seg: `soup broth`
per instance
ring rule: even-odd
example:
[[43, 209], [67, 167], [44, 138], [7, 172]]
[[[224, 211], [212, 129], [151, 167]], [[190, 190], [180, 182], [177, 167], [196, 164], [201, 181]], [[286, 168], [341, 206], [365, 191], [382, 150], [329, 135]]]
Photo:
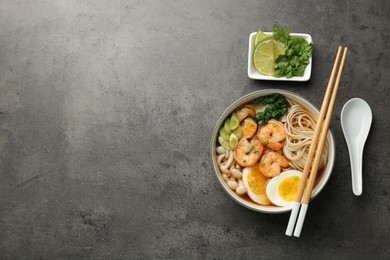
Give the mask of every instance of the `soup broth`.
[[[299, 103], [288, 99], [278, 93], [256, 99], [241, 106], [226, 118], [219, 132], [217, 143], [217, 162], [220, 173], [229, 188], [234, 191], [245, 200], [254, 203], [267, 206], [285, 206], [296, 196], [291, 192], [296, 192], [306, 160], [307, 155], [317, 122], [317, 118]], [[321, 180], [327, 162], [328, 152], [328, 144], [326, 143], [321, 157], [319, 170], [315, 182], [315, 188]], [[272, 179], [276, 186], [268, 185]], [[265, 183], [265, 187], [259, 187]], [[264, 178], [269, 179], [264, 182]]]

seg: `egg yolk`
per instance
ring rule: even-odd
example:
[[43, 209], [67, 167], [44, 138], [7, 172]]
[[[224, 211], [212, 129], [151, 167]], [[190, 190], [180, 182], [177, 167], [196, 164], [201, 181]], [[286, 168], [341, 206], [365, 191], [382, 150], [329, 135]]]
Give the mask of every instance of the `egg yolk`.
[[255, 168], [249, 173], [247, 178], [248, 184], [253, 193], [258, 194], [256, 195], [265, 194], [266, 192], [266, 184], [268, 180], [268, 178], [263, 175], [257, 168]]
[[292, 176], [290, 177], [285, 179], [279, 184], [279, 188], [278, 186], [280, 196], [286, 201], [292, 201], [295, 199], [298, 192], [299, 187], [300, 183], [300, 177], [296, 176]]

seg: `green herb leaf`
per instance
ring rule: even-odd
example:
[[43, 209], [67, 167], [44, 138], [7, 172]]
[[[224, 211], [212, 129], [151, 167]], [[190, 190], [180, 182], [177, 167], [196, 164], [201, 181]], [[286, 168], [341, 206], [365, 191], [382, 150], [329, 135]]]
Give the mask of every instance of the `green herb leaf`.
[[275, 24], [273, 27], [273, 35], [274, 39], [279, 41], [285, 44], [286, 44], [290, 33], [287, 27], [280, 27], [279, 24]]
[[272, 94], [274, 95], [269, 95], [257, 98], [255, 101], [256, 104], [262, 104], [266, 106], [264, 112], [260, 112], [256, 114], [256, 118], [259, 126], [266, 124], [269, 120], [274, 119], [280, 121], [281, 119], [285, 114], [287, 110], [287, 101], [285, 97], [283, 95], [279, 94]]
[[293, 76], [303, 76], [306, 67], [309, 63], [309, 60], [312, 55], [313, 49], [313, 43], [308, 43], [305, 39], [298, 37], [294, 37], [290, 36], [289, 30], [285, 27], [281, 27], [276, 23], [273, 28], [273, 35], [274, 39], [284, 43], [286, 49], [284, 55], [281, 55], [276, 58], [275, 63], [274, 77], [279, 78], [285, 76], [286, 78], [290, 78]]

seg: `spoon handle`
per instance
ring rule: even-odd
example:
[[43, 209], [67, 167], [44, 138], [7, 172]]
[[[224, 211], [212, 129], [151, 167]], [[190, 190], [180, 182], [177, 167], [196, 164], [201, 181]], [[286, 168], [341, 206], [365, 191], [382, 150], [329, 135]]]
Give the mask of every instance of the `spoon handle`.
[[351, 169], [352, 179], [352, 186], [353, 192], [356, 196], [360, 196], [362, 193], [362, 171], [363, 155], [363, 151], [359, 149], [353, 149], [349, 148], [350, 158]]

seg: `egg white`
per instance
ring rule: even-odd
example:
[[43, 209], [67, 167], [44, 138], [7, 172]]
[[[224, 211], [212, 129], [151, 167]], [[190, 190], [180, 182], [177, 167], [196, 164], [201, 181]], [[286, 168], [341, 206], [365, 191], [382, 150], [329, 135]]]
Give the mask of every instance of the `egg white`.
[[280, 195], [279, 190], [279, 186], [281, 182], [287, 178], [294, 176], [296, 176], [302, 179], [302, 172], [301, 172], [297, 170], [289, 170], [284, 172], [283, 172], [279, 175], [271, 179], [268, 183], [266, 188], [266, 192], [267, 196], [272, 203], [278, 206], [290, 206], [295, 201], [287, 201], [283, 199]]
[[267, 178], [263, 176], [258, 169], [259, 168], [255, 166], [253, 167], [247, 167], [243, 169], [243, 174], [242, 178], [244, 186], [246, 187], [248, 196], [255, 202], [262, 205], [270, 205], [271, 203], [267, 197], [266, 193], [265, 192], [262, 194], [257, 194], [252, 191], [250, 186], [248, 183], [248, 176], [253, 170], [258, 171], [258, 172], [262, 177]]

